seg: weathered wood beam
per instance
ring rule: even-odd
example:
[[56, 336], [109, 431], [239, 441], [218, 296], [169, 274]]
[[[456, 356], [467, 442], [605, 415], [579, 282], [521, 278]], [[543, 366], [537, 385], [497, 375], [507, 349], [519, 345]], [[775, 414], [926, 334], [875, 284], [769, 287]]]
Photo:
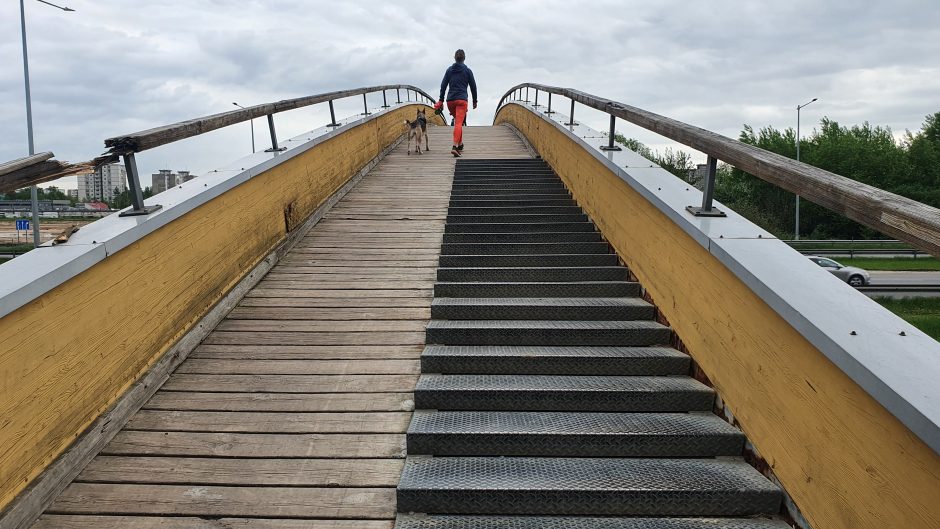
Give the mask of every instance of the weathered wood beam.
[[529, 83], [524, 83], [509, 90], [503, 99], [519, 88], [529, 87], [559, 95], [625, 120], [721, 160], [783, 189], [789, 191], [871, 228], [906, 242], [935, 256], [940, 256], [940, 209], [907, 198], [727, 137], [722, 135], [635, 107], [576, 90]]
[[94, 161], [72, 164], [62, 161], [52, 160], [53, 153], [45, 152], [0, 164], [0, 193], [5, 193], [75, 174], [93, 171], [95, 167]]
[[269, 103], [211, 115], [158, 127], [126, 135], [105, 139], [105, 145], [110, 149], [106, 155], [119, 155], [134, 152], [139, 152], [232, 125], [253, 119], [329, 101], [353, 96], [396, 89], [411, 90], [433, 100], [431, 96], [418, 88], [410, 85], [382, 85], [355, 89], [338, 91]]

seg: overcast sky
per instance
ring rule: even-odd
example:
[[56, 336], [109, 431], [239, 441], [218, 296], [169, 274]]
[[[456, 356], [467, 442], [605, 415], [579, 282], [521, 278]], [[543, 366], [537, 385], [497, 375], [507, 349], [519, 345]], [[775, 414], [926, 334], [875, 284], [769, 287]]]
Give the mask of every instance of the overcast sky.
[[[940, 111], [940, 0], [850, 1], [602, 1], [424, 2], [244, 0], [56, 0], [77, 10], [66, 13], [33, 0], [26, 0], [36, 151], [53, 150], [61, 160], [82, 161], [102, 153], [104, 138], [234, 108], [231, 102], [247, 105], [366, 85], [412, 83], [434, 95], [456, 48], [464, 48], [480, 89], [480, 109], [470, 114], [470, 125], [490, 125], [497, 100], [511, 85], [527, 81], [571, 87], [653, 111], [736, 138], [743, 125], [795, 127], [796, 105], [816, 97], [820, 100], [802, 111], [804, 134], [824, 115], [844, 124], [867, 122], [890, 126], [898, 136], [906, 129], [919, 130], [925, 115]], [[18, 1], [2, 0], [0, 18], [0, 161], [24, 156], [27, 151]], [[251, 151], [247, 123], [141, 154], [138, 158], [145, 186], [150, 184], [149, 174], [159, 168], [207, 171]], [[313, 108], [278, 115], [279, 137], [285, 138], [327, 123], [326, 108]], [[670, 143], [633, 127], [624, 132], [656, 148]], [[606, 128], [606, 117], [586, 111], [580, 117], [596, 128]], [[356, 113], [362, 101], [352, 100], [336, 108], [339, 115]], [[259, 145], [264, 145], [264, 121], [256, 120]], [[74, 188], [74, 178], [57, 184]]]

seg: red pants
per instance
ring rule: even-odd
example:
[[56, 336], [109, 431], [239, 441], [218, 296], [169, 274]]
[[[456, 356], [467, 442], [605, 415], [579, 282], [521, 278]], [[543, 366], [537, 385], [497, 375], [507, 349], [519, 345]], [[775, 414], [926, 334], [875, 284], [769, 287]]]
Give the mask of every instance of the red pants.
[[454, 100], [446, 102], [450, 113], [454, 118], [453, 146], [462, 145], [462, 128], [468, 109], [468, 100]]

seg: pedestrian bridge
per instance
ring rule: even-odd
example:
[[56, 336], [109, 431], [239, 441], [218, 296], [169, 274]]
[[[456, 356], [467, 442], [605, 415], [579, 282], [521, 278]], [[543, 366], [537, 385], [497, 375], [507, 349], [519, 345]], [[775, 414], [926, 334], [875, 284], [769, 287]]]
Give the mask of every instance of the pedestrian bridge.
[[[249, 119], [268, 116], [272, 146], [144, 201], [138, 194], [127, 214], [107, 217], [0, 267], [0, 528], [322, 529], [583, 528], [629, 529], [940, 528], [940, 344], [822, 270], [760, 228], [711, 199], [711, 181], [701, 191], [631, 151], [617, 149], [609, 135], [621, 118], [662, 134], [739, 167], [937, 255], [940, 221], [937, 210], [642, 110], [567, 89], [525, 83], [507, 92], [491, 126], [466, 128], [464, 155], [456, 160], [449, 152], [451, 127], [433, 116], [427, 153], [407, 153], [403, 121], [431, 101], [420, 89], [396, 85], [328, 94], [245, 109], [110, 139], [107, 159], [125, 158], [135, 190], [135, 153]], [[284, 110], [362, 94], [365, 112], [278, 143], [273, 116]], [[19, 163], [4, 176], [21, 186], [69, 169], [46, 158]], [[576, 103], [610, 113], [611, 131], [599, 132], [575, 121]], [[382, 92], [383, 105], [370, 108], [366, 95]]]

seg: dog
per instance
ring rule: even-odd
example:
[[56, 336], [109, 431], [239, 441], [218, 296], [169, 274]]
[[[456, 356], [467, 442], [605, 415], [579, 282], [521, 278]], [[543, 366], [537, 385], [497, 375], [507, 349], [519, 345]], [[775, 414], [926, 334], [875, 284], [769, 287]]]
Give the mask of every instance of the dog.
[[427, 130], [427, 121], [425, 109], [419, 109], [416, 114], [416, 119], [412, 121], [405, 120], [404, 123], [409, 126], [408, 135], [408, 149], [407, 154], [411, 154], [411, 142], [413, 138], [415, 142], [415, 152], [422, 155], [421, 146], [422, 141], [424, 142], [425, 152], [429, 150]]

